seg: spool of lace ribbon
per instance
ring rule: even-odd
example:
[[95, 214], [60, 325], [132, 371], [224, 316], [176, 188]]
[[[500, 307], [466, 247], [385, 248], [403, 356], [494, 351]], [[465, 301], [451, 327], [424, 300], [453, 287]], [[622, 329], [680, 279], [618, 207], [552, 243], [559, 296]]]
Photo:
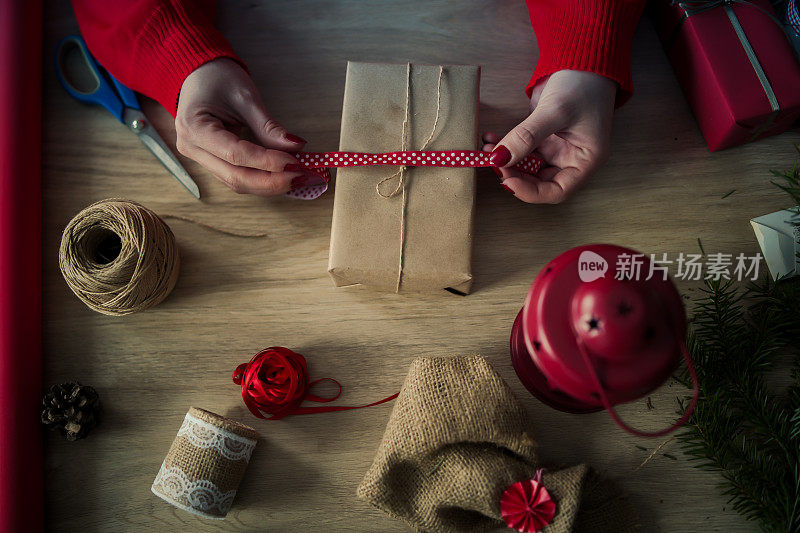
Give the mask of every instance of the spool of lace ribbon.
[[231, 506], [236, 493], [258, 439], [258, 435], [254, 429], [206, 410], [191, 407], [188, 412], [151, 487], [153, 493], [170, 504], [201, 517], [215, 519], [224, 519]]
[[177, 280], [179, 268], [179, 253], [172, 231], [154, 212], [135, 202], [121, 199], [106, 199], [91, 205], [76, 215], [63, 231], [59, 254], [59, 267], [70, 289], [91, 309], [107, 315], [125, 315], [144, 310], [161, 302], [172, 290]]

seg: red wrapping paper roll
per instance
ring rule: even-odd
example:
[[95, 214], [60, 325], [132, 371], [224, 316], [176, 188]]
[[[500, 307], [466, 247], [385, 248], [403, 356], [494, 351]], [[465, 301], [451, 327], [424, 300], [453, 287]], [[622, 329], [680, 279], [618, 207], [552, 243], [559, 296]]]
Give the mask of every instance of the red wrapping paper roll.
[[41, 398], [41, 142], [42, 0], [0, 0], [0, 532], [34, 532], [43, 530], [43, 464], [39, 410]]

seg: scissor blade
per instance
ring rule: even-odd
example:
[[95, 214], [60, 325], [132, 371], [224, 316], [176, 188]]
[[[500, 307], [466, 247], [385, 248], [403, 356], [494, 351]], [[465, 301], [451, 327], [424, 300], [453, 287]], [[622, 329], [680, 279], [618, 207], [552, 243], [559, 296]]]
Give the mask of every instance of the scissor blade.
[[139, 135], [142, 142], [195, 198], [199, 199], [200, 195], [199, 188], [191, 177], [185, 170], [160, 138], [154, 138], [146, 133]]
[[[136, 133], [142, 142], [155, 156], [165, 167], [195, 198], [200, 199], [200, 192], [198, 187], [192, 178], [186, 171], [162, 139], [140, 111], [133, 110], [127, 107], [124, 111], [126, 123], [131, 130]], [[134, 126], [134, 121], [138, 121], [138, 127]]]

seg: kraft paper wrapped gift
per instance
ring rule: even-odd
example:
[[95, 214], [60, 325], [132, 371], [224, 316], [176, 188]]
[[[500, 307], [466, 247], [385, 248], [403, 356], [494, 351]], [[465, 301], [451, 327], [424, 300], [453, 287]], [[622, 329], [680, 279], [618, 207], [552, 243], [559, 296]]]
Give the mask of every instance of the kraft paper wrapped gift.
[[[337, 175], [328, 270], [336, 286], [361, 284], [387, 290], [430, 291], [449, 288], [467, 294], [472, 284], [472, 237], [474, 213], [475, 168], [406, 168], [400, 177], [394, 165], [339, 168]], [[476, 150], [480, 67], [358, 63], [351, 61], [348, 65], [342, 116], [340, 150], [371, 153], [407, 150]], [[404, 141], [404, 124], [408, 108], [407, 134]]]

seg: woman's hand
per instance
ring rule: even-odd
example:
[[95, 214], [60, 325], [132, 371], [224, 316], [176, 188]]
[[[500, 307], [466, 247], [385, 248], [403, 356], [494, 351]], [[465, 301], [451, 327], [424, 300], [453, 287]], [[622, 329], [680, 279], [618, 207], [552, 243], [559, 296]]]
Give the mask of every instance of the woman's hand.
[[[177, 132], [177, 148], [180, 153], [199, 162], [235, 192], [269, 196], [281, 194], [302, 186], [314, 184], [322, 178], [305, 170], [289, 152], [300, 151], [307, 141], [289, 133], [269, 115], [253, 82], [241, 66], [232, 60], [222, 58], [210, 62], [193, 71], [182, 84], [175, 123]], [[239, 138], [243, 127], [249, 127], [259, 144]]]
[[[531, 98], [531, 114], [502, 139], [488, 131], [484, 136], [484, 151], [491, 151], [495, 170], [502, 181], [502, 186], [522, 200], [529, 203], [560, 203], [578, 188], [581, 183], [606, 162], [609, 156], [612, 118], [618, 85], [610, 79], [590, 72], [562, 70], [554, 73], [535, 86]], [[517, 161], [535, 150], [548, 164], [536, 177], [512, 168]]]

